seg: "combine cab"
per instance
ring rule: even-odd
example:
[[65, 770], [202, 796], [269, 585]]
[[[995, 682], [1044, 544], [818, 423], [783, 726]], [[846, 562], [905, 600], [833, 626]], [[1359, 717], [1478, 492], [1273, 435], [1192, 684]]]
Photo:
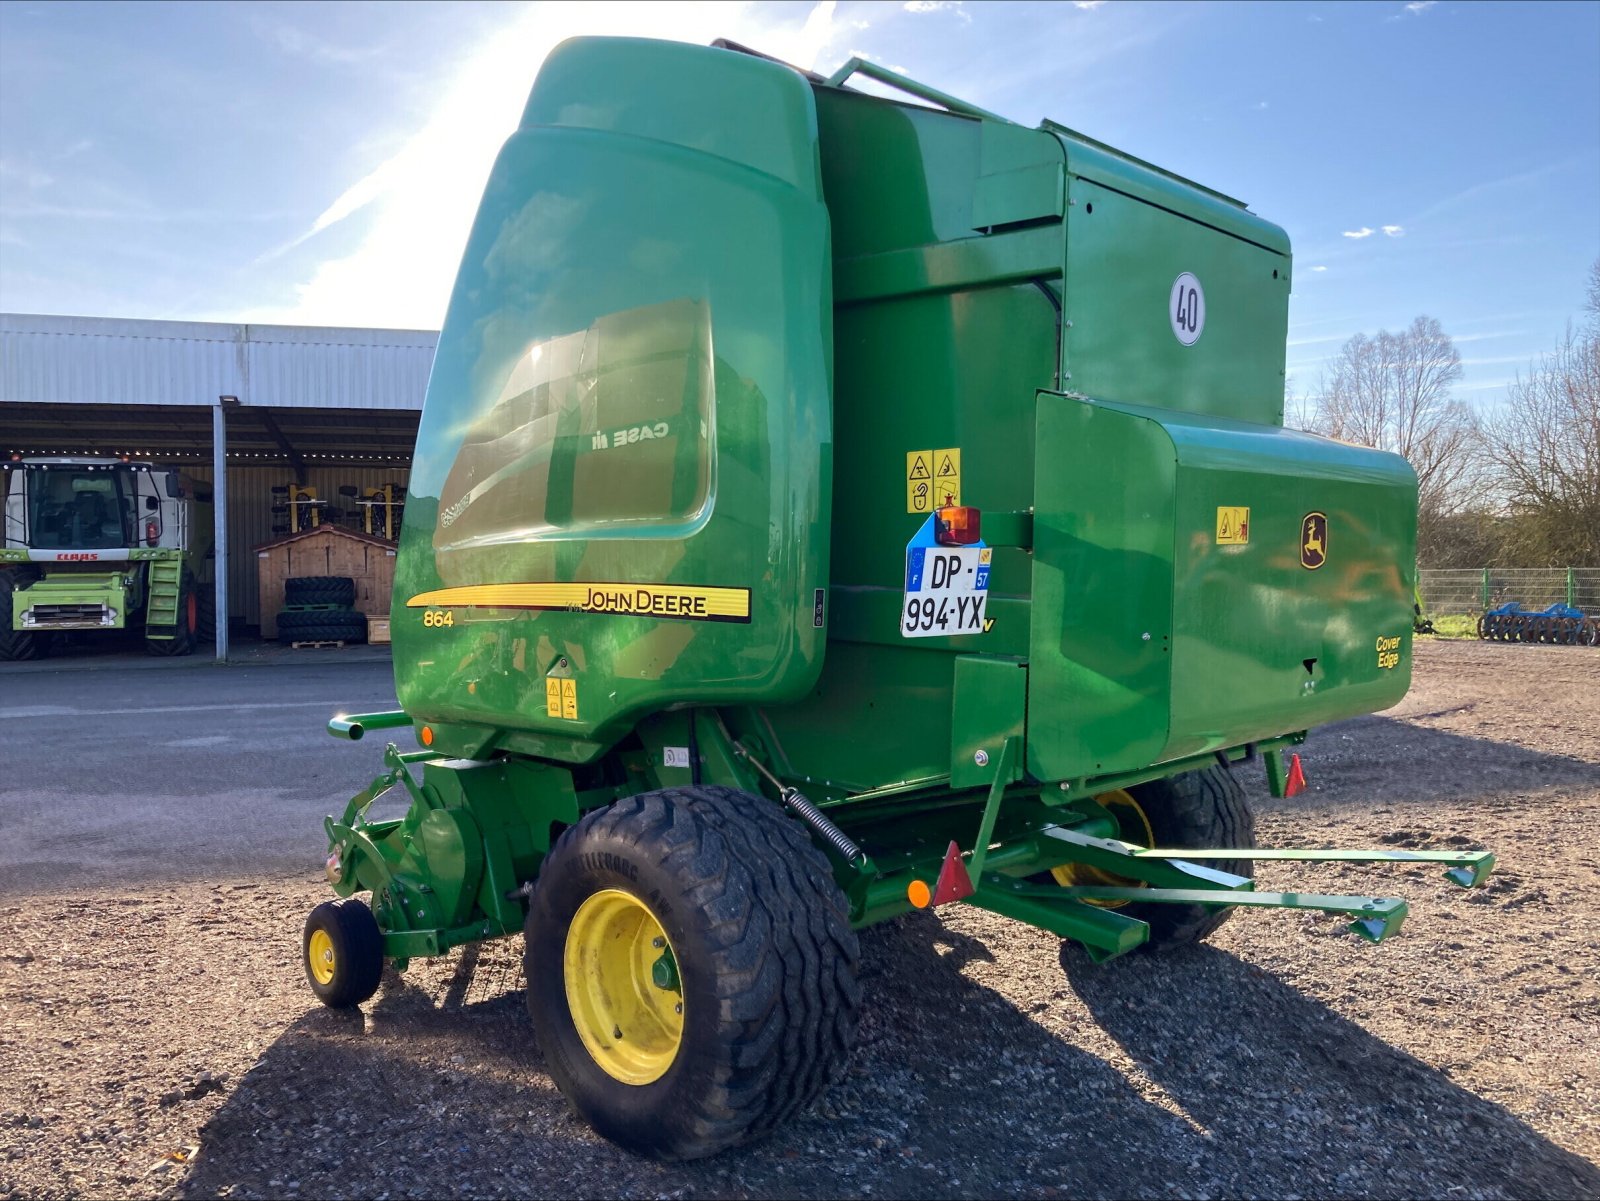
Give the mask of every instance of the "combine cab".
[[[1279, 794], [1304, 784], [1295, 753], [1309, 726], [1393, 706], [1410, 684], [1417, 479], [1403, 459], [1283, 429], [1284, 347], [1292, 264], [1285, 234], [1234, 200], [1052, 123], [1030, 130], [858, 61], [826, 80], [732, 47], [582, 39], [554, 51], [491, 175], [449, 308], [426, 398], [398, 555], [392, 629], [400, 712], [336, 717], [337, 736], [406, 728], [421, 749], [388, 748], [384, 772], [327, 823], [330, 900], [309, 915], [302, 942], [310, 985], [328, 1005], [359, 1005], [384, 968], [489, 938], [525, 935], [528, 1002], [548, 1070], [582, 1115], [612, 1140], [662, 1158], [703, 1156], [767, 1133], [818, 1094], [849, 1054], [859, 1002], [856, 930], [917, 909], [965, 902], [1075, 940], [1095, 959], [1192, 944], [1241, 908], [1340, 913], [1373, 942], [1395, 933], [1407, 909], [1397, 898], [1258, 892], [1248, 874], [1255, 860], [1431, 861], [1468, 886], [1490, 870], [1488, 853], [1257, 850], [1238, 772], [1262, 761]], [[846, 86], [867, 73], [918, 101], [900, 104]], [[374, 820], [371, 802], [394, 789], [411, 802], [403, 819]]]
[[4, 537], [0, 544], [0, 660], [32, 659], [47, 651], [53, 636], [61, 632], [142, 629], [146, 648], [153, 656], [185, 655], [214, 636], [209, 489], [176, 471], [122, 458], [50, 458], [17, 456], [0, 465], [0, 496], [3, 500]]

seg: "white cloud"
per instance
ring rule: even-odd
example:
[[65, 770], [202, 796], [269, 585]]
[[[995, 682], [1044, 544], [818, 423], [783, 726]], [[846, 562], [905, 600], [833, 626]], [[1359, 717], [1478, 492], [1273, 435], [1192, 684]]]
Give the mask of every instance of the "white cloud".
[[1259, 101], [1254, 107], [1256, 111], [1261, 111], [1269, 109], [1269, 102], [1263, 100]]
[[348, 65], [371, 59], [382, 52], [382, 46], [355, 47], [343, 46], [321, 39], [294, 25], [270, 20], [260, 12], [249, 12], [247, 16], [248, 23], [257, 36], [275, 45], [284, 53], [327, 65]]
[[970, 15], [963, 11], [963, 0], [906, 0], [902, 7], [904, 11], [917, 14], [925, 14], [946, 11], [957, 13], [970, 22]]
[[1319, 273], [1326, 272], [1328, 268], [1324, 265], [1315, 265], [1310, 268], [1311, 272]]
[[1411, 0], [1403, 6], [1406, 11], [1415, 15], [1419, 15], [1435, 6], [1438, 0]]
[[1343, 231], [1342, 236], [1351, 239], [1363, 239], [1369, 237], [1375, 232], [1372, 228], [1363, 226], [1359, 230], [1349, 231]]
[[1079, 10], [1092, 11], [1104, 6], [1107, 0], [1073, 0], [1073, 6]]
[[351, 252], [316, 262], [295, 286], [293, 300], [275, 309], [252, 308], [248, 320], [436, 329], [442, 319], [464, 242], [494, 157], [519, 118], [538, 65], [558, 42], [579, 34], [622, 34], [706, 44], [723, 35], [806, 69], [828, 54], [836, 32], [833, 0], [815, 4], [803, 23], [763, 5], [673, 5], [645, 2], [600, 5], [536, 4], [522, 10], [462, 62], [456, 76], [444, 86], [427, 124], [410, 132], [394, 155], [367, 170], [321, 211], [301, 237], [263, 258], [276, 258], [303, 244], [313, 246], [333, 228], [359, 222], [359, 242]]
[[1381, 227], [1383, 233], [1387, 236], [1392, 238], [1404, 236], [1405, 231], [1403, 227], [1399, 225], [1385, 225]]

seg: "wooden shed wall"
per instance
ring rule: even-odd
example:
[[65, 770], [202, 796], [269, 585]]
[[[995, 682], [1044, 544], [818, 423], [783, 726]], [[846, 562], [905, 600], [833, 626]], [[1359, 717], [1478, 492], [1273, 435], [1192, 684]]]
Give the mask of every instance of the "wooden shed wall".
[[356, 583], [355, 609], [369, 615], [388, 616], [395, 564], [395, 549], [342, 534], [336, 528], [318, 530], [300, 539], [257, 550], [258, 582], [262, 637], [276, 638], [276, 618], [284, 603], [284, 581], [293, 576], [350, 576]]

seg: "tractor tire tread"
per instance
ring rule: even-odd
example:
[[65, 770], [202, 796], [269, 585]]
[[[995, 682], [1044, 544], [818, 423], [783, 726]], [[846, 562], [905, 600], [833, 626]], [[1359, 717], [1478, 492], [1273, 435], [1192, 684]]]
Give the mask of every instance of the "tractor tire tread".
[[18, 585], [31, 583], [37, 578], [34, 573], [15, 569], [0, 569], [0, 661], [24, 661], [38, 658], [41, 652], [41, 640], [36, 633], [14, 630], [12, 626], [13, 612], [13, 596]]
[[[1243, 788], [1231, 770], [1218, 764], [1129, 789], [1148, 815], [1160, 845], [1201, 848], [1254, 847], [1254, 821]], [[1151, 905], [1140, 907], [1136, 903], [1128, 908], [1152, 927], [1147, 949], [1158, 953], [1204, 940], [1233, 916], [1232, 908], [1215, 909], [1204, 905]], [[1251, 876], [1251, 863], [1245, 859], [1210, 862], [1206, 865], [1234, 875]]]
[[324, 604], [353, 605], [357, 596], [354, 578], [338, 576], [313, 576], [309, 577], [290, 577], [284, 581], [284, 605], [320, 605]]
[[[721, 786], [705, 785], [638, 794], [593, 812], [564, 833], [541, 869], [540, 882], [589, 846], [630, 844], [681, 882], [707, 919], [720, 1017], [717, 1040], [707, 1050], [720, 1055], [714, 1088], [683, 1100], [689, 1111], [672, 1141], [632, 1147], [666, 1160], [694, 1159], [761, 1138], [819, 1096], [843, 1068], [853, 1045], [862, 995], [854, 973], [860, 950], [848, 919], [848, 907], [825, 857], [802, 826], [766, 799]], [[544, 917], [538, 888], [530, 912], [526, 968], [530, 981], [549, 966], [535, 963], [533, 929]]]

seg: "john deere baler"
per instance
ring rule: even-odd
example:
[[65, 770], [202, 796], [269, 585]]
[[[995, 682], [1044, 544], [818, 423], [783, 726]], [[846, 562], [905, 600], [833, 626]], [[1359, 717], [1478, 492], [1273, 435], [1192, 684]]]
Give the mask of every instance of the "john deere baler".
[[[363, 1003], [383, 970], [486, 938], [525, 934], [528, 1002], [549, 1071], [579, 1111], [610, 1139], [659, 1157], [697, 1157], [763, 1135], [818, 1094], [849, 1053], [858, 1005], [856, 929], [916, 909], [963, 901], [1080, 942], [1094, 959], [1194, 942], [1240, 907], [1341, 913], [1374, 942], [1400, 927], [1401, 900], [1257, 892], [1248, 865], [1260, 859], [1434, 860], [1471, 885], [1491, 868], [1487, 853], [1256, 850], [1237, 766], [1260, 759], [1278, 793], [1299, 784], [1298, 746], [1310, 726], [1392, 706], [1409, 687], [1417, 480], [1403, 459], [1283, 429], [1284, 345], [1292, 263], [1285, 234], [1231, 199], [1050, 122], [1030, 130], [858, 60], [826, 80], [737, 48], [580, 38], [551, 54], [489, 180], [447, 314], [419, 432], [392, 607], [399, 712], [336, 717], [335, 734], [412, 729], [420, 750], [388, 749], [385, 771], [328, 825], [327, 876], [341, 898], [313, 910], [303, 937], [309, 980], [328, 1005]], [[371, 801], [397, 787], [411, 800], [404, 819], [368, 820]], [[867, 74], [911, 97], [887, 101], [847, 86]]]

